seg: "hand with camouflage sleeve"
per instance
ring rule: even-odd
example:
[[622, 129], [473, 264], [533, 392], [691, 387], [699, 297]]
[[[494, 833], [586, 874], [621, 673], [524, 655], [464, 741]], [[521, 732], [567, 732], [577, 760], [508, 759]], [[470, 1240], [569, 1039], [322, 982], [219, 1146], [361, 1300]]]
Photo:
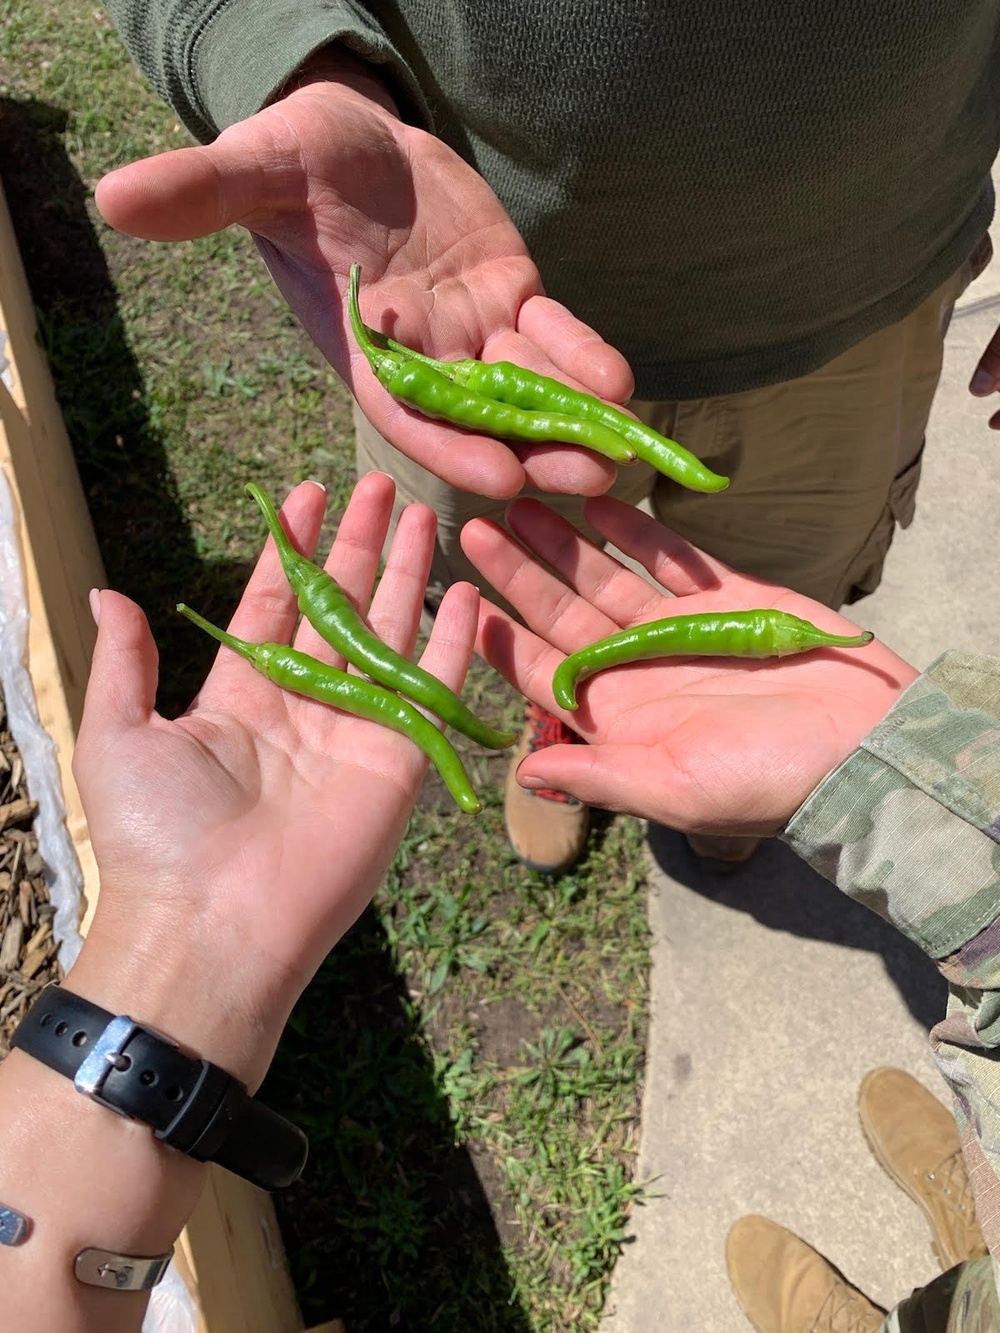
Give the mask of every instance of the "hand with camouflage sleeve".
[[589, 744], [548, 747], [523, 760], [517, 776], [522, 786], [553, 787], [602, 808], [627, 811], [686, 832], [769, 835], [778, 832], [814, 788], [884, 716], [918, 673], [877, 640], [863, 649], [814, 652], [780, 660], [754, 661], [718, 658], [661, 660], [605, 671], [585, 682], [578, 712], [560, 713], [551, 693], [552, 674], [565, 655], [629, 625], [677, 614], [773, 607], [799, 615], [834, 633], [855, 633], [849, 622], [817, 602], [727, 568], [627, 504], [605, 497], [587, 503], [586, 518], [602, 536], [649, 572], [666, 594], [584, 539], [574, 528], [536, 500], [517, 500], [507, 511], [511, 534], [481, 518], [468, 523], [462, 537], [465, 553], [524, 618], [527, 628], [485, 602], [481, 611], [477, 650], [531, 700], [563, 717]]

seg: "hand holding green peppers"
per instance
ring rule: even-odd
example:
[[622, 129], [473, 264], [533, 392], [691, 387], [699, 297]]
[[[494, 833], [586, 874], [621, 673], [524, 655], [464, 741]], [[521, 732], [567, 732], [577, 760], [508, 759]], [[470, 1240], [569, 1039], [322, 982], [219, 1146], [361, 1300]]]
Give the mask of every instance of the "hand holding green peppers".
[[285, 689], [392, 728], [414, 741], [434, 763], [459, 806], [468, 813], [478, 813], [482, 807], [457, 754], [446, 737], [411, 704], [389, 690], [324, 663], [290, 646], [273, 642], [251, 643], [221, 630], [182, 603], [176, 609], [215, 639], [241, 656], [263, 675]]
[[349, 597], [331, 575], [297, 551], [286, 534], [273, 501], [261, 488], [250, 482], [245, 488], [262, 512], [301, 612], [326, 642], [351, 664], [379, 683], [406, 696], [425, 707], [477, 743], [488, 748], [501, 749], [512, 745], [517, 733], [495, 729], [477, 718], [454, 692], [429, 673], [389, 647], [374, 634], [354, 608]]
[[[253, 641], [217, 627], [181, 603], [177, 610], [282, 688], [382, 724], [409, 737], [433, 761], [459, 806], [468, 813], [477, 813], [482, 806], [450, 741], [412, 703], [393, 689], [339, 669], [282, 640]], [[355, 610], [345, 591], [334, 578], [295, 549], [268, 495], [253, 485], [249, 491], [260, 506], [273, 533], [291, 607], [304, 612], [308, 625], [364, 670], [411, 691], [435, 711], [445, 715], [485, 744], [501, 747], [514, 739], [513, 733], [497, 731], [475, 717], [447, 685], [383, 643]], [[375, 521], [355, 534], [356, 543], [364, 547], [373, 582], [385, 528]], [[355, 492], [382, 492], [382, 518], [386, 523], [394, 489], [391, 479], [378, 473], [361, 480]], [[416, 568], [429, 561], [434, 532], [433, 515], [428, 509]], [[348, 522], [353, 508], [349, 505], [342, 527]]]
[[729, 479], [711, 471], [688, 450], [610, 404], [546, 376], [505, 361], [487, 363], [472, 359], [444, 362], [423, 355], [371, 329], [362, 321], [359, 305], [360, 268], [356, 263], [350, 270], [348, 305], [353, 334], [379, 380], [393, 396], [420, 410], [424, 415], [505, 439], [535, 442], [555, 441], [582, 445], [623, 465], [640, 458], [687, 489], [714, 493], [727, 487]]
[[[599, 672], [589, 682], [585, 707], [562, 714], [588, 744], [550, 747], [523, 759], [517, 774], [522, 785], [559, 789], [594, 807], [625, 811], [687, 832], [775, 834], [822, 779], [849, 754], [918, 673], [874, 638], [862, 650], [805, 652], [788, 657], [745, 658], [691, 655], [648, 662], [633, 670]], [[507, 511], [508, 530], [481, 518], [466, 525], [462, 539], [466, 554], [525, 620], [523, 624], [486, 603], [481, 612], [477, 650], [517, 688], [543, 707], [560, 712], [551, 683], [567, 658], [639, 621], [707, 616], [716, 621], [735, 608], [741, 614], [740, 636], [759, 610], [778, 614], [763, 621], [765, 637], [800, 620], [860, 645], [865, 636], [828, 607], [737, 573], [700, 552], [632, 506], [604, 497], [587, 502], [585, 517], [601, 536], [644, 568], [666, 593], [586, 540], [575, 529], [536, 500], [516, 500]], [[724, 645], [750, 647], [752, 639]], [[772, 637], [769, 648], [787, 646]]]

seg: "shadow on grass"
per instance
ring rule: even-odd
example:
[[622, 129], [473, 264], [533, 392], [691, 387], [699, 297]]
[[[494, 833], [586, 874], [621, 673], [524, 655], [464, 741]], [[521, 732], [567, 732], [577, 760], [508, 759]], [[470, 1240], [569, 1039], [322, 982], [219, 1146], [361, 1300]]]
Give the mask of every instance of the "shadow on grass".
[[[455, 1146], [446, 1104], [381, 928], [369, 913], [327, 961], [297, 1007], [265, 1088], [272, 1105], [301, 1123], [311, 1137], [311, 1159], [302, 1185], [278, 1201], [285, 1238], [304, 1311], [312, 1322], [342, 1315], [351, 1330], [459, 1329], [527, 1333], [526, 1317], [510, 1300], [512, 1286], [488, 1204], [468, 1154]], [[107, 260], [87, 210], [87, 190], [63, 151], [66, 112], [41, 102], [0, 98], [0, 172], [47, 353], [111, 586], [137, 600], [149, 618], [164, 663], [159, 706], [169, 716], [186, 708], [214, 656], [214, 644], [192, 633], [173, 608], [181, 594], [215, 620], [224, 620], [247, 580], [249, 565], [201, 559], [171, 471], [164, 442], [146, 411], [143, 378], [130, 350]], [[116, 254], [126, 263], [130, 239], [115, 237]]]
[[302, 1181], [279, 1199], [279, 1214], [294, 1278], [307, 1324], [339, 1316], [350, 1330], [475, 1330], [479, 1333], [528, 1333], [530, 1323], [513, 1297], [513, 1287], [488, 1204], [468, 1152], [456, 1144], [446, 1101], [435, 1081], [432, 1059], [402, 980], [394, 969], [387, 939], [373, 912], [368, 912], [328, 958], [297, 1007], [261, 1093], [263, 1099], [295, 1119], [310, 1134], [310, 1158]]
[[113, 281], [86, 206], [87, 191], [62, 148], [67, 115], [61, 108], [36, 101], [0, 98], [0, 175], [28, 279], [38, 322], [107, 572], [109, 585], [135, 599], [148, 615], [163, 660], [171, 665], [161, 683], [160, 708], [172, 716], [187, 706], [215, 653], [212, 645], [191, 634], [173, 609], [181, 595], [206, 608], [206, 615], [233, 604], [250, 572], [245, 565], [201, 562], [170, 471], [163, 442], [147, 414], [142, 377], [127, 342]]

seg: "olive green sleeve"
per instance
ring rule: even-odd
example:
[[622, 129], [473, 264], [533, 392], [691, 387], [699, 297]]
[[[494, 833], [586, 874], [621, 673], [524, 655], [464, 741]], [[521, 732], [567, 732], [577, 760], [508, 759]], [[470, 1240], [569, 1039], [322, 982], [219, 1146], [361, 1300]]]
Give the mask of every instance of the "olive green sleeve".
[[223, 129], [259, 111], [311, 54], [330, 44], [339, 43], [378, 67], [404, 118], [429, 127], [427, 105], [408, 66], [369, 12], [354, 4], [308, 0], [107, 0], [108, 10], [134, 61], [196, 139], [207, 143]]

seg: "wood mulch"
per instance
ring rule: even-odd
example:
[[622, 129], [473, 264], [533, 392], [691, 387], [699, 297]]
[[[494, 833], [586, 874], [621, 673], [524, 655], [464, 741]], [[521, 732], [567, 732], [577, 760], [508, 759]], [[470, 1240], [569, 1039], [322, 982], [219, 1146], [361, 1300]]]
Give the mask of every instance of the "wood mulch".
[[23, 763], [9, 729], [5, 704], [0, 691], [0, 1060], [9, 1052], [9, 1040], [34, 995], [49, 982], [62, 979], [62, 969], [57, 959], [57, 945], [52, 933], [53, 906], [50, 902], [44, 875], [44, 866], [32, 825], [38, 809], [28, 790]]

